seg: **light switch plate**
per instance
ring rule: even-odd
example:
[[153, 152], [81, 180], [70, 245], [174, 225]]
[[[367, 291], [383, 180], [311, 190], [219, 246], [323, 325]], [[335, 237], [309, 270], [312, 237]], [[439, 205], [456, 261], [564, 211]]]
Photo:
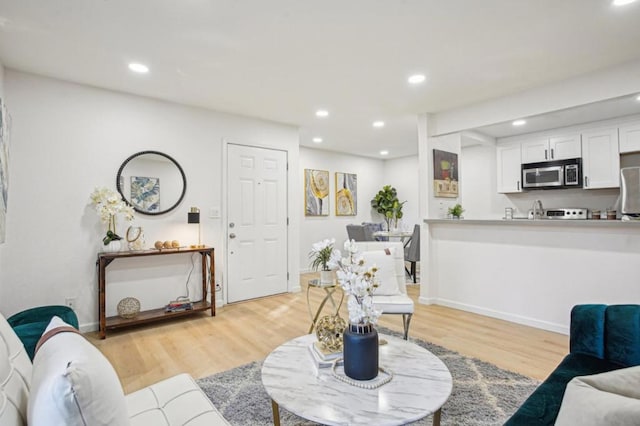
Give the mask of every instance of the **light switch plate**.
[[212, 218], [220, 218], [220, 208], [218, 207], [211, 207], [209, 213], [209, 217]]

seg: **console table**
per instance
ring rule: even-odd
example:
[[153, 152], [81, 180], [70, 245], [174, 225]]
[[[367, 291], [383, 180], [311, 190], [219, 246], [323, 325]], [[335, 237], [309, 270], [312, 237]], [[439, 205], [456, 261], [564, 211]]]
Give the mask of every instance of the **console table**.
[[[96, 264], [98, 271], [99, 304], [98, 308], [99, 322], [99, 335], [102, 340], [106, 337], [106, 330], [122, 328], [134, 325], [164, 320], [193, 314], [211, 309], [211, 316], [215, 316], [215, 291], [211, 291], [211, 303], [206, 301], [208, 277], [213, 283], [215, 275], [214, 248], [210, 247], [190, 248], [113, 252], [98, 253]], [[202, 300], [193, 303], [193, 309], [189, 310], [173, 312], [165, 312], [164, 307], [140, 312], [135, 318], [125, 319], [118, 316], [106, 317], [106, 267], [116, 259], [152, 256], [161, 256], [199, 252], [201, 256], [202, 278]], [[207, 268], [207, 257], [211, 262]]]

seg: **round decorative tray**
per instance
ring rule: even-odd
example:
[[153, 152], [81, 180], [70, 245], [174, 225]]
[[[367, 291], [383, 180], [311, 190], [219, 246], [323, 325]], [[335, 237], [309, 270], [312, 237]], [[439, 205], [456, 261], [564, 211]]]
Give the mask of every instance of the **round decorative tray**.
[[131, 297], [126, 297], [119, 302], [117, 306], [117, 311], [119, 316], [125, 319], [130, 319], [134, 318], [139, 314], [140, 310], [140, 303], [138, 299]]

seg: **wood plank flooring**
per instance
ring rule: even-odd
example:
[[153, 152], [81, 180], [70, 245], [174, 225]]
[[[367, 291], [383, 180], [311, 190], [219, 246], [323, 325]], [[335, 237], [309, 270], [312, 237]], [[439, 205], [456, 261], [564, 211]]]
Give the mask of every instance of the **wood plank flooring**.
[[[185, 371], [197, 379], [266, 357], [274, 348], [288, 340], [308, 332], [310, 321], [306, 299], [306, 282], [315, 274], [302, 274], [303, 292], [280, 295], [228, 305], [218, 309], [216, 318], [204, 313], [182, 319], [110, 332], [105, 340], [100, 340], [95, 332], [86, 335], [112, 363], [122, 383], [126, 394], [165, 378]], [[417, 302], [420, 286], [408, 286], [408, 292], [416, 302], [416, 309], [411, 324], [409, 335], [494, 364], [502, 368], [542, 380], [554, 369], [568, 351], [568, 336], [558, 334], [436, 305], [422, 305]], [[380, 325], [402, 332], [401, 316], [387, 315], [381, 317]], [[311, 288], [311, 303], [315, 310], [324, 296], [323, 290]], [[340, 312], [347, 319], [345, 301]]]

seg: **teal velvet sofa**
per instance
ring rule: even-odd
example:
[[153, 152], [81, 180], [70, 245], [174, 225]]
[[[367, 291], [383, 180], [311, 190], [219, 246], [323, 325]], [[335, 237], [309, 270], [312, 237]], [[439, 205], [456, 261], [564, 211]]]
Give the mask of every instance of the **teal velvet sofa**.
[[21, 340], [30, 359], [33, 360], [36, 345], [52, 318], [57, 316], [67, 323], [78, 329], [78, 320], [76, 314], [71, 308], [61, 305], [48, 305], [29, 309], [15, 314], [7, 319], [7, 321], [15, 333]]
[[573, 377], [596, 374], [632, 366], [640, 365], [640, 305], [612, 305], [590, 304], [575, 306], [571, 312], [570, 335], [570, 352], [550, 375], [523, 404], [505, 424], [509, 426], [553, 425], [558, 415], [567, 384]]

